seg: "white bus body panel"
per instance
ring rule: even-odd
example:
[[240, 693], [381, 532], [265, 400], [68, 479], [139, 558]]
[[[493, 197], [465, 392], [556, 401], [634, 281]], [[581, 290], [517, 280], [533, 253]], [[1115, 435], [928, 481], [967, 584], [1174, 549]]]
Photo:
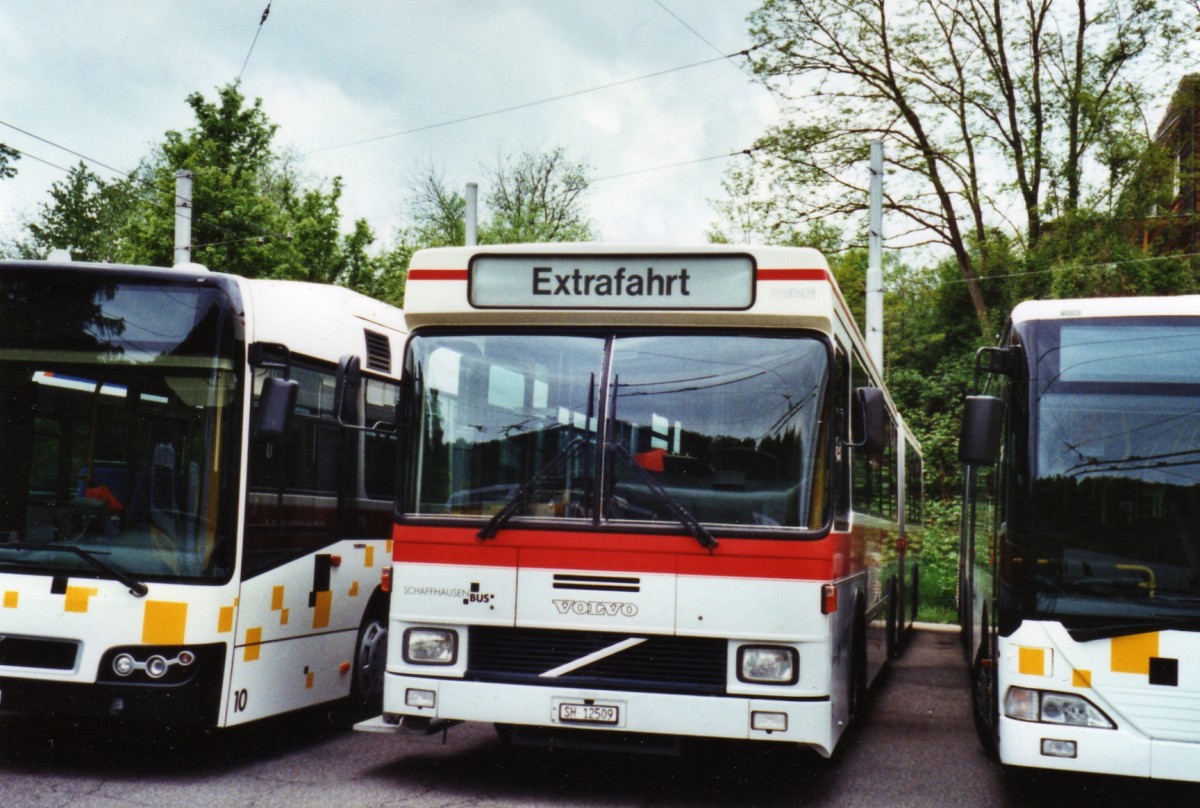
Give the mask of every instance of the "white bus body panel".
[[348, 696], [351, 684], [350, 667], [353, 661], [357, 634], [367, 601], [379, 581], [381, 564], [387, 563], [381, 541], [344, 540], [321, 551], [330, 558], [328, 589], [314, 589], [314, 558], [310, 554], [242, 583], [229, 691], [234, 694], [224, 714], [227, 726]]
[[[1170, 631], [1076, 643], [1058, 623], [1026, 622], [1010, 637], [999, 639], [1002, 691], [1014, 686], [1076, 694], [1089, 700], [1114, 722], [1118, 729], [1091, 728], [1014, 720], [1003, 715], [1004, 692], [1000, 692], [1000, 758], [1005, 764], [1192, 781], [1200, 780], [1200, 649], [1194, 641], [1195, 633]], [[1150, 684], [1148, 673], [1151, 658], [1176, 660], [1179, 675], [1177, 685]], [[1042, 755], [1042, 739], [1074, 741], [1078, 746], [1075, 759]]]

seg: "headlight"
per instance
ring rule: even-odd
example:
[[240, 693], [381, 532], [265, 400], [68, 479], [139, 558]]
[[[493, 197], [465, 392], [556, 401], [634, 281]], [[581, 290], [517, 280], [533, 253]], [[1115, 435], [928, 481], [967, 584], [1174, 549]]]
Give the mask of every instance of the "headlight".
[[158, 655], [149, 658], [145, 664], [145, 671], [147, 675], [154, 679], [158, 679], [164, 676], [167, 672], [169, 668], [169, 664], [165, 658]]
[[136, 665], [135, 661], [131, 655], [127, 653], [123, 653], [114, 658], [112, 665], [115, 673], [122, 677], [128, 677], [135, 669]]
[[795, 648], [779, 646], [756, 646], [746, 645], [738, 648], [738, 679], [744, 682], [766, 684], [795, 684], [798, 680], [798, 654]]
[[1083, 697], [1071, 694], [1011, 687], [1005, 695], [1004, 710], [1006, 716], [1019, 720], [1053, 724], [1112, 729], [1116, 726], [1100, 709]]
[[405, 661], [412, 664], [433, 665], [453, 665], [457, 659], [457, 632], [449, 629], [411, 628], [405, 631], [403, 637], [403, 656]]

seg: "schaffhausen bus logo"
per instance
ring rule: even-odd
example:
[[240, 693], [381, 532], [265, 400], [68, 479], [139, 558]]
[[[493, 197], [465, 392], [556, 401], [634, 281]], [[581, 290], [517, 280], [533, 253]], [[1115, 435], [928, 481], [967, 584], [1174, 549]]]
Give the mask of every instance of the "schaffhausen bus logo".
[[598, 601], [589, 601], [562, 599], [553, 599], [553, 603], [559, 614], [565, 615], [569, 614], [595, 616], [612, 616], [635, 617], [638, 613], [638, 608], [636, 604], [628, 602]]

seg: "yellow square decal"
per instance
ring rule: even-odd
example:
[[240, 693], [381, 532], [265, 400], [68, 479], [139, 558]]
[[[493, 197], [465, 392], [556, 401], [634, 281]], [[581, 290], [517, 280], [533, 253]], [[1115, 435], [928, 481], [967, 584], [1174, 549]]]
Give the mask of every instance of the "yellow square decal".
[[1149, 674], [1149, 658], [1159, 656], [1159, 633], [1154, 632], [1143, 634], [1113, 638], [1111, 642], [1111, 667], [1113, 672], [1140, 674]]
[[65, 603], [64, 608], [66, 612], [86, 613], [88, 611], [90, 598], [98, 594], [98, 588], [68, 586], [65, 595]]
[[329, 625], [332, 602], [332, 591], [327, 590], [315, 593], [315, 606], [313, 616], [313, 628], [315, 629], [328, 627]]
[[148, 644], [174, 645], [184, 643], [186, 621], [188, 604], [183, 602], [148, 601], [145, 603], [142, 636], [142, 642]]
[[262, 633], [262, 628], [249, 628], [246, 633], [246, 644], [244, 650], [244, 661], [248, 662], [258, 660], [260, 656]]
[[273, 588], [272, 597], [271, 610], [278, 611], [283, 608], [284, 596], [284, 588], [281, 584]]
[[1019, 646], [1018, 651], [1018, 672], [1024, 674], [1042, 676], [1048, 675], [1046, 663], [1047, 655], [1047, 649]]
[[4, 608], [17, 608], [18, 602], [18, 592], [14, 591], [7, 591], [4, 593], [3, 604]]
[[1091, 671], [1087, 670], [1081, 670], [1075, 669], [1072, 674], [1072, 686], [1080, 688], [1091, 688]]
[[230, 606], [225, 606], [219, 608], [218, 624], [217, 631], [220, 633], [227, 633], [233, 630], [234, 607]]

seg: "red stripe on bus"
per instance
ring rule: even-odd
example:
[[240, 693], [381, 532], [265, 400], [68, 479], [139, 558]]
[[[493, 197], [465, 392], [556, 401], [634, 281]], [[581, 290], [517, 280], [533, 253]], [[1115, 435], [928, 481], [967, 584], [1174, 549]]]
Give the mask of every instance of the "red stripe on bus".
[[830, 279], [830, 274], [824, 269], [760, 269], [758, 271], [758, 280], [763, 281], [822, 281]]
[[[823, 269], [767, 269], [759, 268], [758, 273], [758, 280], [767, 281], [820, 281], [829, 279], [829, 273]], [[468, 280], [468, 271], [464, 269], [441, 269], [426, 268], [409, 270], [408, 280]]]
[[790, 580], [833, 580], [847, 574], [851, 534], [836, 533], [817, 541], [790, 541], [751, 539], [726, 539], [713, 554], [698, 546], [692, 537], [636, 534], [561, 533], [553, 531], [506, 530], [503, 536], [486, 543], [476, 540], [474, 529], [397, 526], [394, 532], [394, 562], [468, 566], [532, 568]]
[[407, 280], [464, 281], [468, 279], [468, 271], [465, 269], [412, 269], [408, 271]]

